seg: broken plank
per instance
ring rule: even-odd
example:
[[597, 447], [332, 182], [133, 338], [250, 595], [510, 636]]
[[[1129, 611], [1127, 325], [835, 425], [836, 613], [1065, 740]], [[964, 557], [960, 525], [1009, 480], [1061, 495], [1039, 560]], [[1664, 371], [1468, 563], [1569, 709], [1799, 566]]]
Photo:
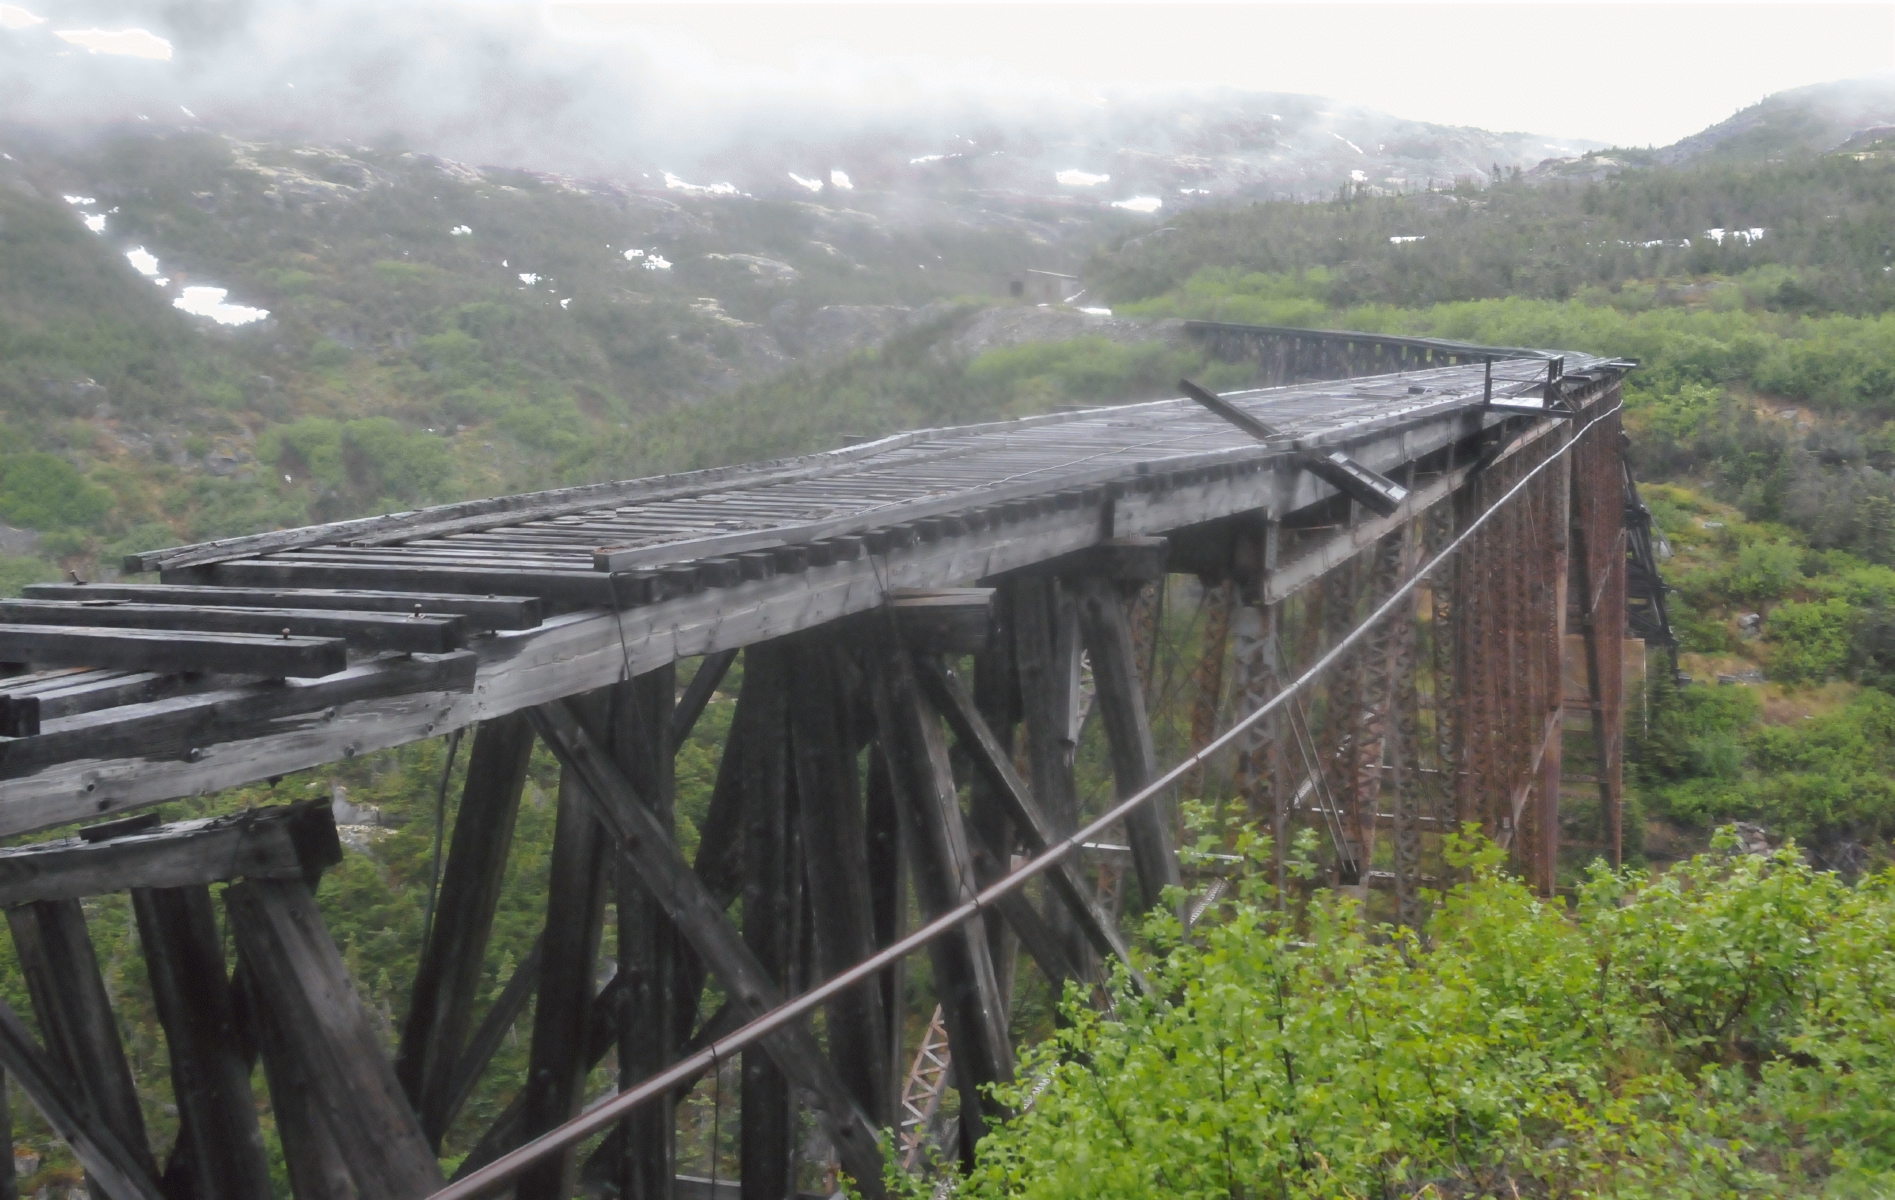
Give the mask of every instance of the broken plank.
[[[424, 692], [467, 692], [473, 685], [477, 658], [469, 651], [442, 656], [413, 656], [362, 664], [319, 680], [290, 679], [249, 684], [78, 716], [42, 728], [40, 735], [0, 742], [0, 778], [11, 778], [49, 764], [80, 758], [137, 757], [146, 761], [183, 757], [202, 747], [275, 732], [288, 732], [283, 722], [299, 716], [313, 724], [321, 724], [324, 712], [350, 702]], [[352, 743], [346, 737], [334, 748], [347, 758]], [[321, 761], [334, 761], [334, 751]]]
[[300, 878], [305, 871], [291, 826], [299, 819], [334, 820], [326, 806], [315, 809], [284, 807], [184, 822], [97, 843], [79, 837], [0, 849], [0, 905], [107, 894], [131, 888], [175, 888], [240, 878]]

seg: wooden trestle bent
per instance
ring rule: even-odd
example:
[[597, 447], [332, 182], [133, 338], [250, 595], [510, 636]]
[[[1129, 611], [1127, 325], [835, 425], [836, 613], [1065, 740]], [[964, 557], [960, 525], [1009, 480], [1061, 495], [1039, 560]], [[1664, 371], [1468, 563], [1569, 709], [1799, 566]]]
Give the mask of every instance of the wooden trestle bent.
[[[456, 505], [133, 556], [163, 582], [39, 585], [0, 611], [1, 837], [107, 816], [76, 838], [0, 849], [0, 888], [41, 1036], [0, 1004], [0, 1064], [73, 1147], [101, 1196], [240, 1200], [270, 1186], [249, 1074], [259, 1057], [297, 1200], [417, 1200], [443, 1186], [438, 1154], [507, 1033], [532, 1010], [527, 1079], [459, 1167], [472, 1172], [579, 1113], [587, 1075], [613, 1052], [621, 1088], [687, 1066], [737, 1027], [898, 942], [912, 914], [975, 913], [932, 944], [927, 1007], [939, 1002], [961, 1121], [939, 1149], [963, 1160], [1000, 1111], [986, 1089], [1010, 1079], [1018, 949], [1049, 982], [1097, 988], [1114, 963], [1141, 989], [1115, 894], [1075, 858], [979, 911], [962, 907], [1010, 870], [1088, 823], [1076, 750], [1096, 736], [1121, 799], [1160, 778], [1153, 603], [1172, 574], [1196, 575], [1210, 599], [1189, 726], [1196, 746], [1245, 717], [1582, 426], [1593, 431], [1318, 685], [1248, 736], [1233, 773], [1198, 772], [1187, 798], [1235, 796], [1283, 842], [1305, 820], [1333, 845], [1334, 882], [1395, 890], [1397, 918], [1414, 923], [1429, 848], [1461, 819], [1481, 822], [1548, 893], [1561, 887], [1562, 658], [1569, 611], [1583, 638], [1585, 705], [1607, 843], [1617, 846], [1625, 580], [1615, 360], [1420, 340], [1205, 325], [1191, 331], [1279, 385], [1209, 400], [1171, 400], [897, 436], [830, 454]], [[342, 852], [323, 804], [162, 825], [137, 810], [470, 727], [476, 730], [435, 908], [392, 1056], [322, 925], [312, 888]], [[802, 1017], [741, 1050], [741, 1200], [790, 1200], [807, 1150], [795, 1114], [815, 1116], [839, 1166], [869, 1196], [881, 1193], [884, 1130], [900, 1121], [909, 983], [896, 962], [828, 997], [819, 1027]], [[181, 1131], [166, 1155], [154, 1154], [86, 928], [82, 898], [129, 889], [170, 1061]], [[578, 1188], [647, 1200], [683, 1195], [677, 1140], [685, 1079], [621, 1118], [584, 1163], [569, 1145], [518, 1176], [517, 1200], [564, 1200]], [[535, 742], [562, 768], [543, 932], [483, 1011], [486, 959]], [[1133, 812], [1122, 829], [1144, 906], [1178, 894], [1185, 922], [1217, 900], [1179, 861], [1180, 815], [1175, 797]], [[693, 862], [678, 848], [673, 762], [742, 658], [742, 680]], [[226, 976], [212, 887], [220, 884], [237, 966]], [[597, 961], [608, 912], [616, 923], [612, 970]]]

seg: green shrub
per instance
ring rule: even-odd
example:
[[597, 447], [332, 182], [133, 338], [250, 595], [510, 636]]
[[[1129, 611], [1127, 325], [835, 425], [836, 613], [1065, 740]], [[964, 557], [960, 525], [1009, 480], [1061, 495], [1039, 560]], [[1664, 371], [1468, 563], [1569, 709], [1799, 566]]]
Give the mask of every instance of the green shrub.
[[1854, 632], [1860, 618], [1859, 610], [1843, 598], [1809, 602], [1788, 601], [1775, 607], [1769, 615], [1766, 632], [1771, 645], [1770, 669], [1773, 677], [1787, 682], [1820, 681], [1844, 669], [1850, 659]]
[[112, 493], [88, 482], [68, 461], [40, 451], [0, 457], [0, 518], [19, 525], [47, 531], [95, 525], [112, 507]]

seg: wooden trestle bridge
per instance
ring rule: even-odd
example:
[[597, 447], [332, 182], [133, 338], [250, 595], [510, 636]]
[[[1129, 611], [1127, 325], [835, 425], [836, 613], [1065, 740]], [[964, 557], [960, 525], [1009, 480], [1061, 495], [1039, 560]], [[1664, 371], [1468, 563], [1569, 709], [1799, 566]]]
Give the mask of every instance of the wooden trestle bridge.
[[[1186, 776], [1187, 795], [1222, 796], [1287, 837], [1314, 828], [1332, 877], [1412, 923], [1443, 831], [1477, 821], [1545, 894], [1586, 858], [1618, 858], [1627, 604], [1637, 635], [1665, 638], [1662, 596], [1622, 452], [1619, 360], [1411, 339], [1199, 324], [1222, 357], [1253, 363], [1266, 388], [910, 433], [800, 458], [474, 502], [152, 552], [126, 564], [160, 581], [35, 586], [1, 611], [0, 836], [89, 822], [73, 838], [0, 848], [0, 890], [39, 1030], [0, 1004], [0, 1063], [80, 1157], [97, 1197], [252, 1200], [272, 1194], [251, 1079], [257, 1058], [298, 1200], [415, 1200], [443, 1189], [440, 1141], [516, 1020], [531, 1049], [524, 1087], [459, 1169], [465, 1174], [574, 1119], [588, 1072], [613, 1051], [623, 1087], [722, 1047], [740, 1051], [742, 1200], [782, 1200], [795, 1192], [800, 1112], [815, 1116], [843, 1170], [877, 1193], [884, 1154], [912, 1162], [947, 1087], [959, 1091], [958, 1128], [936, 1133], [951, 1159], [996, 1116], [977, 1093], [1013, 1070], [1008, 1024], [1019, 950], [1050, 980], [1091, 979], [1122, 946], [1120, 920], [1182, 882], [1187, 919], [1215, 899], [1216, 880], [1179, 871], [1177, 788], [1160, 789], [1106, 837], [931, 939], [931, 1030], [916, 1059], [899, 962], [843, 978], [819, 1029], [787, 1017], [766, 1037], [732, 1032], [958, 907], [1088, 821], [1074, 767], [1084, 706], [1103, 729], [1118, 797], [1138, 798], [1160, 774], [1149, 691], [1164, 595], [1181, 591], [1201, 605], [1188, 724], [1197, 747], [1279, 699], [1236, 738], [1236, 756]], [[321, 921], [312, 886], [342, 854], [326, 803], [165, 825], [141, 808], [464, 730], [473, 744], [432, 921], [392, 1057]], [[506, 1161], [517, 1197], [711, 1195], [718, 1187], [677, 1173], [678, 1084], [626, 1112], [587, 1158], [555, 1140]], [[181, 1123], [175, 1146], [152, 1147], [80, 900], [130, 890]], [[563, 764], [539, 945], [487, 1004], [482, 966], [535, 740]], [[741, 694], [694, 860], [673, 840], [673, 754], [741, 652]], [[1388, 612], [1292, 698], [1281, 690], [1381, 607]], [[617, 916], [616, 973], [597, 962], [607, 907]]]

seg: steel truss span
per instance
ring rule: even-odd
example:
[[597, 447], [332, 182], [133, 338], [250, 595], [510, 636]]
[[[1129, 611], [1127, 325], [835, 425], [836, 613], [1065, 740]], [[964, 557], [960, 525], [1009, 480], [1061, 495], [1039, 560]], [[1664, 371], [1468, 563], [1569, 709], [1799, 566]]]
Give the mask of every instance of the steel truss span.
[[[980, 1088], [1012, 1076], [1011, 1006], [1022, 973], [1092, 984], [1126, 951], [1125, 919], [1169, 893], [1193, 921], [1224, 894], [1218, 871], [1179, 866], [1179, 793], [1252, 816], [1279, 836], [1315, 830], [1330, 879], [1414, 924], [1449, 830], [1474, 822], [1549, 896], [1590, 856], [1618, 861], [1628, 602], [1647, 640], [1669, 635], [1619, 429], [1620, 360], [1338, 332], [1194, 325], [1220, 356], [1251, 361], [1270, 387], [1011, 421], [913, 433], [795, 459], [490, 500], [153, 552], [126, 563], [157, 580], [39, 586], [1, 608], [0, 826], [10, 836], [95, 819], [72, 839], [0, 849], [0, 883], [43, 1040], [0, 1004], [0, 1059], [110, 1196], [255, 1196], [269, 1185], [250, 1072], [258, 1056], [297, 1197], [568, 1196], [581, 1184], [623, 1195], [790, 1197], [826, 1164], [878, 1192], [885, 1151], [909, 1167], [966, 1154], [996, 1118]], [[151, 805], [466, 729], [467, 777], [393, 1059], [314, 909], [312, 886], [342, 853], [327, 805], [279, 806], [216, 821], [160, 824]], [[84, 897], [131, 889], [185, 1135], [152, 1148], [80, 906]], [[482, 972], [534, 744], [550, 748], [563, 771], [542, 937], [490, 1002]], [[740, 657], [742, 683], [695, 855], [675, 840], [673, 756]], [[679, 1156], [683, 1096], [739, 1058], [737, 1183]], [[510, 1029], [531, 1047], [526, 1085], [445, 1180], [438, 1152]], [[922, 949], [931, 957], [928, 1034], [911, 1045], [903, 962]], [[588, 1072], [615, 1050], [620, 1092], [581, 1115]], [[239, 967], [226, 973], [212, 884], [219, 883]], [[605, 920], [617, 921], [617, 959], [598, 984]]]

